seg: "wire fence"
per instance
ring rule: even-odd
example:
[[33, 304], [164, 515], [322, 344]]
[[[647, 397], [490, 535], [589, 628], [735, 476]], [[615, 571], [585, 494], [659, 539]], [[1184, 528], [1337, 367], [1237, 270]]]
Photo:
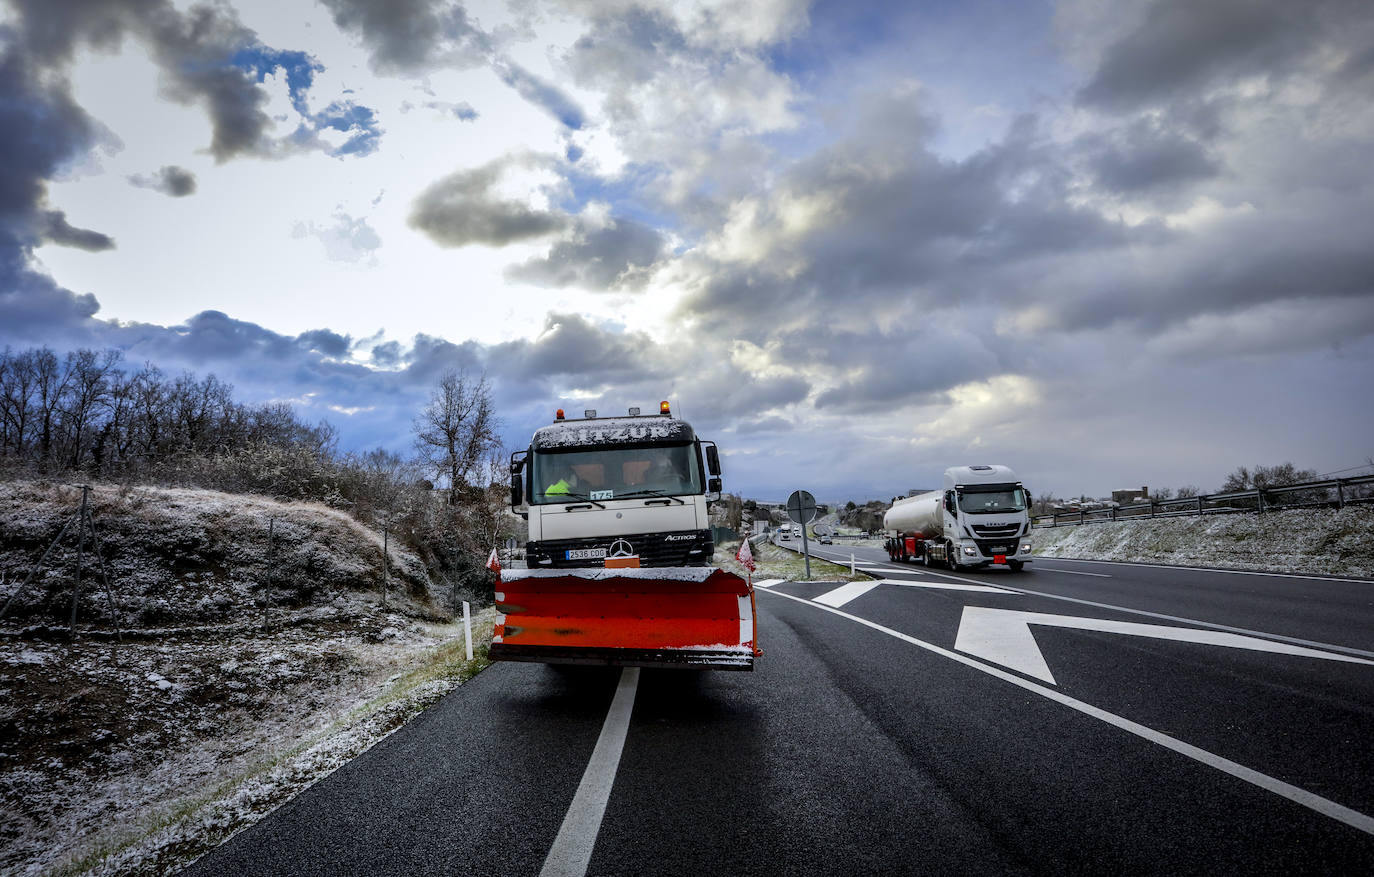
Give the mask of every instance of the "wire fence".
[[1136, 504], [1098, 508], [1060, 511], [1034, 516], [1034, 527], [1043, 528], [1146, 518], [1174, 517], [1240, 513], [1260, 513], [1285, 509], [1316, 508], [1343, 508], [1348, 505], [1374, 503], [1374, 474], [1344, 478], [1328, 479], [1224, 493], [1141, 502]]

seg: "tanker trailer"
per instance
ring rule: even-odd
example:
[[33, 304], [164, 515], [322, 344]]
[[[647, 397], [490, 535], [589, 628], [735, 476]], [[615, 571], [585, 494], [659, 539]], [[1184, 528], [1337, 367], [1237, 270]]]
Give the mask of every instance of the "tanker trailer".
[[1000, 464], [951, 467], [944, 472], [944, 489], [897, 500], [884, 516], [885, 548], [891, 560], [904, 562], [919, 559], [927, 566], [943, 566], [953, 569], [1003, 564], [1018, 572], [1031, 560], [1029, 497], [1013, 470]]

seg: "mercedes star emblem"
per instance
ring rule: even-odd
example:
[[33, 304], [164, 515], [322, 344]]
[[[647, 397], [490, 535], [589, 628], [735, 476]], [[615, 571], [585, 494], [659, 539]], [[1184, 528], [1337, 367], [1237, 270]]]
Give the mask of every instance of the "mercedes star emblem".
[[617, 558], [634, 556], [634, 550], [632, 545], [626, 539], [618, 539], [610, 545], [609, 556]]

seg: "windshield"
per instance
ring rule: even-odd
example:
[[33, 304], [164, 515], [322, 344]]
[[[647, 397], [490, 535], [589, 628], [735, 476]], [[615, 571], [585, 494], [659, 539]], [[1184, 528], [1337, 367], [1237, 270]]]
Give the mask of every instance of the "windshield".
[[631, 497], [645, 497], [699, 494], [703, 492], [701, 474], [693, 444], [624, 447], [534, 452], [533, 459], [531, 501], [536, 504], [562, 503], [570, 499], [606, 500]]
[[959, 508], [967, 514], [984, 514], [1007, 513], [1024, 511], [1027, 507], [1024, 490], [1018, 487], [1006, 486], [996, 486], [986, 490], [961, 490], [959, 494]]

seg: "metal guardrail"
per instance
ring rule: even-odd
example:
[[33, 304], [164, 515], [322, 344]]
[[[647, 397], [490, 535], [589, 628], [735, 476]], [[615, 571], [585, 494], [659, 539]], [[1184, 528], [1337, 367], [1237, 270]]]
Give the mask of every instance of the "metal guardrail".
[[[1043, 528], [1135, 519], [1237, 513], [1254, 513], [1293, 508], [1343, 508], [1347, 505], [1374, 503], [1374, 474], [1346, 478], [1328, 479], [1288, 485], [1217, 494], [1209, 494], [1122, 506], [1059, 512], [1034, 517], [1033, 526]], [[1289, 501], [1280, 501], [1287, 496]]]

